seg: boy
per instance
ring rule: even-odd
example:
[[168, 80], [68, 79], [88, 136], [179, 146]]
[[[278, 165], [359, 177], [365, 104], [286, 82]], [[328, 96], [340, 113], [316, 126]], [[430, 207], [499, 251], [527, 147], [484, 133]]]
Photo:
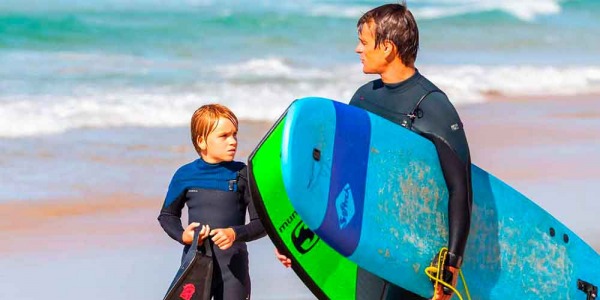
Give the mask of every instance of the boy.
[[[248, 186], [246, 164], [234, 161], [237, 148], [238, 119], [227, 107], [217, 104], [208, 104], [196, 110], [191, 119], [191, 137], [194, 147], [200, 158], [179, 168], [172, 178], [165, 200], [158, 219], [162, 227], [170, 237], [184, 245], [184, 257], [192, 244], [194, 230], [202, 223], [199, 244], [207, 237], [212, 236], [213, 251], [214, 265], [211, 293], [215, 300], [233, 300], [250, 299], [251, 289], [248, 266], [248, 254], [245, 242], [254, 240], [264, 236], [265, 232], [252, 203]], [[181, 212], [186, 203], [188, 207], [189, 225], [184, 229], [181, 222]], [[250, 214], [250, 222], [245, 224], [246, 209]]]

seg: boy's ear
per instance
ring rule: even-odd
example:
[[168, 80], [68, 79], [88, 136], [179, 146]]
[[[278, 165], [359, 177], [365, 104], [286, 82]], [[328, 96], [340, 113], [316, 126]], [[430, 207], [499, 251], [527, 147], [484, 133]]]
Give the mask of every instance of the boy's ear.
[[198, 136], [196, 140], [196, 142], [202, 151], [205, 151], [207, 149], [207, 145], [205, 139], [203, 137], [199, 136]]

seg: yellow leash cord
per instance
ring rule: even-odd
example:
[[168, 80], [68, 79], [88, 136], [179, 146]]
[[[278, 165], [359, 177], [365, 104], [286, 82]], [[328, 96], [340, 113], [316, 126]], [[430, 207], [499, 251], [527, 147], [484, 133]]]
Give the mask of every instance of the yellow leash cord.
[[[446, 282], [442, 279], [443, 273], [443, 268], [447, 255], [448, 249], [444, 247], [440, 251], [438, 257], [437, 266], [430, 266], [425, 269], [425, 273], [431, 280], [435, 282], [434, 287], [437, 288], [437, 285], [440, 284], [452, 290], [454, 294], [456, 294], [460, 300], [463, 300], [462, 296], [455, 287], [450, 284]], [[462, 272], [459, 268], [459, 274], [463, 284], [468, 300], [471, 300], [470, 294], [467, 286], [466, 281]]]

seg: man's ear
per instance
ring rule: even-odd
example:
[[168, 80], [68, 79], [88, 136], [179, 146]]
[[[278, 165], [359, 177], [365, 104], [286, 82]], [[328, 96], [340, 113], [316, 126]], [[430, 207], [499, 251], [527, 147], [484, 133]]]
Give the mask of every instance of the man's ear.
[[383, 49], [386, 56], [387, 57], [389, 58], [393, 58], [397, 53], [397, 49], [395, 44], [389, 40], [385, 40], [383, 43]]
[[205, 151], [207, 149], [207, 145], [205, 139], [201, 136], [199, 136], [196, 138], [196, 142], [199, 147], [202, 151]]

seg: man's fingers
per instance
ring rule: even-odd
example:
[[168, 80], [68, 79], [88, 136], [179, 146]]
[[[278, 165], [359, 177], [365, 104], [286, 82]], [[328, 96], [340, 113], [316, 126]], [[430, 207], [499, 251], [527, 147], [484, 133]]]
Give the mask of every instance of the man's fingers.
[[281, 262], [285, 262], [290, 261], [291, 263], [291, 260], [286, 256], [280, 253], [277, 248], [275, 248], [275, 252], [276, 256]]

